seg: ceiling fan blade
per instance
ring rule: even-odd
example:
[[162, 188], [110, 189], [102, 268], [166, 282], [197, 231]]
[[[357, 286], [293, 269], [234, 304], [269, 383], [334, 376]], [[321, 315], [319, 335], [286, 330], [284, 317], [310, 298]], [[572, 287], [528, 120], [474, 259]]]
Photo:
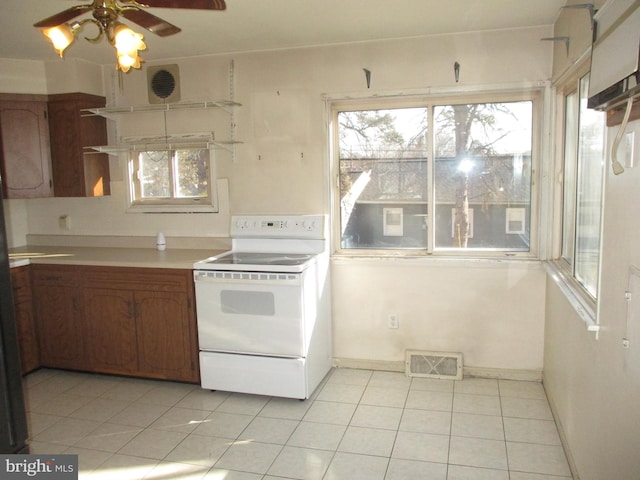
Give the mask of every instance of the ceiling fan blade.
[[180, 28], [144, 10], [138, 9], [122, 10], [122, 15], [127, 19], [139, 25], [157, 35], [161, 37], [169, 36], [181, 32]]
[[58, 13], [52, 16], [42, 20], [34, 24], [34, 27], [39, 28], [45, 28], [54, 27], [60, 25], [69, 21], [76, 17], [93, 9], [93, 5], [79, 5]]
[[213, 10], [226, 10], [226, 5], [224, 0], [139, 0], [139, 3], [156, 8], [177, 8], [190, 9]]

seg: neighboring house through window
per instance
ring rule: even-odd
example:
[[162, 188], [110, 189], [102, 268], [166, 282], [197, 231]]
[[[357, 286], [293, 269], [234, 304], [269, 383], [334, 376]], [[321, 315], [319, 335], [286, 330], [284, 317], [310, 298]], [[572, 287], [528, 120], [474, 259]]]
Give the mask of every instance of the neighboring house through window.
[[334, 196], [334, 211], [340, 220], [339, 246], [343, 253], [363, 253], [401, 251], [407, 254], [444, 253], [535, 254], [533, 219], [535, 215], [534, 180], [539, 130], [534, 126], [538, 120], [539, 96], [530, 92], [519, 96], [496, 95], [458, 99], [388, 99], [376, 101], [355, 101], [334, 102], [332, 111], [334, 140], [333, 151], [338, 188]]

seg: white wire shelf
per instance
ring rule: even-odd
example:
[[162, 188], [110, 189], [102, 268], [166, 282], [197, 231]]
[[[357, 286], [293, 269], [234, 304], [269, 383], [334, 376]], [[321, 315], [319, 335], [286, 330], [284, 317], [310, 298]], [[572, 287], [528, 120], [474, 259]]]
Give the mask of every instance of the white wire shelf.
[[235, 144], [240, 144], [243, 142], [232, 140], [216, 140], [213, 133], [205, 136], [194, 134], [190, 134], [162, 137], [131, 137], [125, 138], [119, 143], [115, 145], [91, 146], [84, 147], [86, 153], [104, 153], [112, 155], [118, 155], [123, 153], [159, 150], [192, 149], [224, 149], [233, 153], [232, 148]]
[[217, 109], [226, 111], [227, 113], [231, 113], [231, 109], [242, 106], [241, 104], [230, 100], [223, 100], [221, 101], [194, 101], [174, 103], [158, 104], [147, 104], [107, 107], [84, 109], [81, 111], [84, 116], [100, 116], [109, 118], [124, 114], [152, 112], [187, 110], [210, 109]]

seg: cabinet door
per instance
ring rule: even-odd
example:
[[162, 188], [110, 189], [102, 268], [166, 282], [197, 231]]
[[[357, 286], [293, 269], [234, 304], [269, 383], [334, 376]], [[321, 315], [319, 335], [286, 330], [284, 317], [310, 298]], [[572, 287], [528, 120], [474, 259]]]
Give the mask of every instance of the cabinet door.
[[48, 107], [49, 113], [51, 152], [51, 161], [54, 174], [53, 179], [55, 196], [61, 197], [101, 196], [110, 194], [109, 160], [107, 154], [84, 154], [84, 147], [106, 144], [107, 139], [106, 120], [100, 117], [90, 116], [83, 116], [82, 111], [84, 109], [104, 106], [104, 98], [81, 93], [51, 95]]
[[83, 164], [80, 152], [82, 148], [79, 137], [78, 113], [74, 105], [61, 102], [50, 102], [49, 107], [49, 113], [51, 125], [51, 148], [52, 168], [55, 173], [54, 180], [54, 194], [59, 197], [72, 196], [84, 196]]
[[36, 314], [38, 329], [38, 339], [40, 347], [40, 360], [43, 366], [57, 368], [74, 368], [85, 369], [83, 339], [79, 313], [80, 303], [77, 290], [72, 287], [41, 286], [37, 288]]
[[192, 314], [187, 293], [152, 291], [137, 291], [135, 295], [136, 299], [139, 366], [141, 373], [153, 377], [186, 381], [198, 381], [197, 348], [193, 336], [193, 324], [190, 320]]
[[2, 146], [1, 150], [4, 182], [4, 194], [6, 198], [28, 198], [52, 196], [53, 192], [51, 180], [50, 169], [49, 130], [46, 114], [47, 110], [47, 103], [43, 101], [0, 101], [0, 126]]
[[19, 267], [11, 269], [11, 277], [13, 293], [15, 315], [21, 359], [22, 373], [25, 374], [39, 367], [40, 363], [33, 311], [33, 302], [29, 271], [29, 267]]
[[84, 333], [82, 327], [82, 316], [80, 296], [77, 284], [77, 273], [74, 268], [58, 266], [52, 267], [38, 266], [33, 272], [34, 299], [37, 331], [40, 350], [40, 358], [42, 366], [57, 368], [86, 369], [86, 365], [84, 353]]
[[86, 348], [87, 359], [91, 370], [109, 373], [117, 373], [126, 374], [135, 373], [138, 367], [135, 322], [134, 314], [135, 310], [133, 291], [98, 288], [83, 288], [83, 301], [85, 316], [85, 327], [87, 343]]

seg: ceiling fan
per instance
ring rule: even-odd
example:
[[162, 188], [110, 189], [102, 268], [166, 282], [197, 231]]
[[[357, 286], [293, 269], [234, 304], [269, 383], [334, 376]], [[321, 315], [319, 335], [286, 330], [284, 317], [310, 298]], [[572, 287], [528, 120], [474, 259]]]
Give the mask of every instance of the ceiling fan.
[[[98, 34], [92, 38], [84, 37], [91, 42], [98, 42], [104, 35], [116, 49], [119, 68], [126, 73], [131, 67], [140, 68], [140, 58], [137, 51], [146, 49], [142, 35], [130, 29], [120, 22], [121, 17], [138, 25], [161, 37], [172, 35], [181, 32], [180, 28], [148, 12], [145, 8], [173, 8], [207, 10], [226, 10], [225, 0], [144, 0], [143, 4], [135, 0], [93, 0], [91, 4], [77, 5], [33, 24], [53, 43], [54, 48], [62, 58], [65, 49], [72, 44], [76, 36], [85, 24], [90, 23], [98, 27]], [[92, 17], [77, 21], [71, 21], [88, 12], [92, 12]]]

